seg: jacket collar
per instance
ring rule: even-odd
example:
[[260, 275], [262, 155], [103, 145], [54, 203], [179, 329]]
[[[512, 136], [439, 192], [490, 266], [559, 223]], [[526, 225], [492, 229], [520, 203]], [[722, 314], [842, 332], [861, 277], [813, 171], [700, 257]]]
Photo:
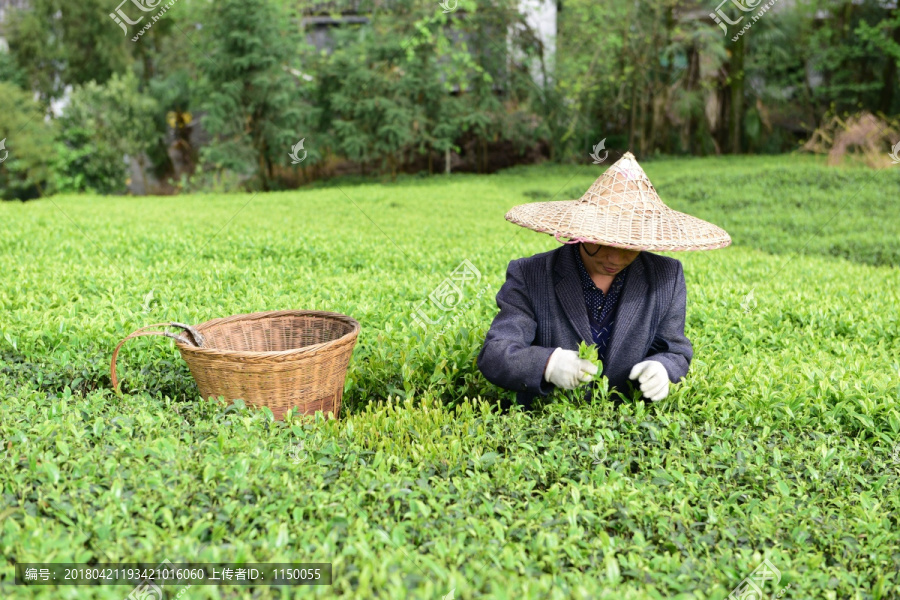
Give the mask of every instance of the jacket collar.
[[578, 249], [564, 246], [558, 250], [555, 272], [555, 290], [558, 299], [568, 319], [580, 337], [588, 343], [592, 343], [592, 336], [580, 278], [574, 252]]

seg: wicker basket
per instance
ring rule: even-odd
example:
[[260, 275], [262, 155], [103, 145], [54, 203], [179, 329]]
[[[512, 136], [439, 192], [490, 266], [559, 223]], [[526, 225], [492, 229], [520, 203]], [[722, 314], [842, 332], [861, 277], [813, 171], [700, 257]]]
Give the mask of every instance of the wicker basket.
[[[271, 311], [214, 319], [193, 327], [179, 323], [166, 323], [147, 326], [131, 334], [121, 341], [113, 352], [111, 363], [111, 383], [117, 391], [116, 359], [122, 344], [132, 338], [149, 335], [167, 336], [174, 339], [196, 382], [203, 398], [223, 396], [226, 400], [242, 399], [247, 405], [268, 407], [279, 421], [291, 407], [298, 407], [302, 414], [312, 414], [319, 410], [326, 414], [331, 410], [336, 418], [339, 413], [348, 364], [360, 330], [360, 324], [350, 317], [336, 313], [320, 311]], [[146, 331], [162, 327], [178, 327], [185, 331], [177, 335], [163, 331]]]

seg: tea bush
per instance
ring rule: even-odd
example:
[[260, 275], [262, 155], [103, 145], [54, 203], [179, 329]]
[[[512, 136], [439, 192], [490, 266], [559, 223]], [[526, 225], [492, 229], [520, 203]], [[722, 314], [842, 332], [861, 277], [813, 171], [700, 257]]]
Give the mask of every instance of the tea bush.
[[[724, 598], [766, 558], [782, 575], [763, 590], [787, 598], [890, 598], [900, 596], [900, 493], [900, 335], [897, 219], [891, 217], [900, 171], [833, 170], [805, 157], [647, 161], [645, 168], [668, 204], [724, 226], [736, 241], [731, 248], [710, 252], [672, 254], [684, 263], [688, 289], [687, 331], [696, 351], [689, 376], [661, 402], [588, 403], [563, 398], [534, 413], [498, 411], [497, 401], [512, 396], [484, 381], [475, 364], [509, 260], [557, 247], [554, 240], [503, 221], [507, 208], [533, 199], [580, 195], [599, 174], [597, 167], [536, 167], [491, 175], [340, 184], [291, 193], [138, 199], [77, 196], [0, 206], [0, 555], [0, 595], [18, 598], [123, 598], [128, 587], [16, 587], [11, 584], [14, 561], [333, 562], [333, 586], [286, 589], [193, 586], [181, 598], [381, 597], [454, 598]], [[218, 316], [283, 308], [332, 310], [354, 316], [363, 327], [349, 370], [341, 420], [272, 420], [270, 412], [198, 399], [190, 374], [170, 340], [145, 337], [128, 342], [119, 358], [124, 395], [109, 390], [108, 360], [117, 341], [142, 325], [169, 320], [198, 323]], [[442, 312], [426, 301], [427, 330], [416, 321], [416, 307], [466, 258], [481, 274], [456, 311]]]

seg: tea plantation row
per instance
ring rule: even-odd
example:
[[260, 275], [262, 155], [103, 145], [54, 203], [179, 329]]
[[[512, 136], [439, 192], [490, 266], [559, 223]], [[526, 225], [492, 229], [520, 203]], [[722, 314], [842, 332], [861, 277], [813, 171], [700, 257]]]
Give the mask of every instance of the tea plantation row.
[[[0, 596], [20, 598], [123, 598], [128, 587], [18, 587], [11, 585], [14, 561], [333, 562], [333, 586], [296, 588], [190, 587], [180, 598], [443, 598], [601, 598], [723, 598], [766, 558], [781, 576], [763, 591], [786, 598], [888, 598], [900, 596], [900, 316], [900, 226], [890, 210], [900, 188], [899, 170], [828, 169], [810, 158], [778, 158], [648, 161], [644, 166], [666, 203], [721, 225], [733, 235], [735, 246], [714, 252], [673, 254], [684, 263], [689, 297], [687, 328], [696, 353], [689, 377], [661, 403], [552, 403], [541, 413], [502, 413], [493, 406], [505, 393], [485, 381], [474, 364], [509, 260], [556, 247], [553, 239], [506, 224], [502, 216], [514, 203], [579, 195], [599, 174], [596, 166], [519, 168], [501, 174], [323, 186], [298, 193], [170, 198], [64, 198], [0, 206], [0, 551]], [[124, 396], [109, 391], [108, 359], [115, 342], [142, 325], [169, 320], [197, 323], [219, 316], [285, 307], [331, 310], [355, 316], [363, 325], [348, 377], [340, 421], [272, 421], [267, 413], [198, 399], [190, 374], [170, 340], [154, 338], [129, 341], [120, 357]], [[458, 309], [445, 312], [427, 302], [420, 307], [435, 324], [424, 330], [414, 319], [417, 305], [465, 258], [482, 274]]]

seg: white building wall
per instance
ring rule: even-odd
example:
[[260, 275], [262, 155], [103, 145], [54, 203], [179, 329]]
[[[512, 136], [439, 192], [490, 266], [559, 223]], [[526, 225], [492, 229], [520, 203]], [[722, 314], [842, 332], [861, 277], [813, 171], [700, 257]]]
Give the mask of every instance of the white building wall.
[[[548, 77], [552, 82], [554, 69], [557, 32], [557, 0], [519, 0], [519, 9], [525, 16], [526, 23], [536, 35], [543, 45], [545, 66]], [[532, 76], [537, 84], [542, 86], [545, 84], [539, 63], [531, 66]]]

